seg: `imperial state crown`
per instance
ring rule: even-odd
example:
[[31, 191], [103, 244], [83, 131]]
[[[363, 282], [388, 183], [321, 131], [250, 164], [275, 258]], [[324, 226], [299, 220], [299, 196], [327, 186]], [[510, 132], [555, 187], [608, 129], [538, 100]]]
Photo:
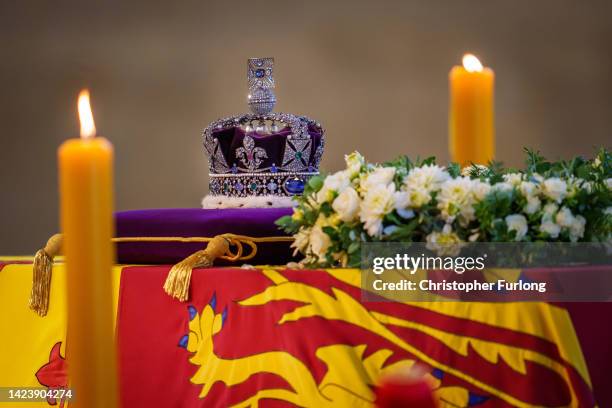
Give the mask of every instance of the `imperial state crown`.
[[207, 126], [202, 133], [209, 163], [209, 193], [203, 200], [203, 208], [244, 207], [280, 207], [291, 206], [291, 197], [302, 193], [309, 178], [319, 173], [319, 166], [324, 148], [324, 130], [319, 123], [307, 117], [284, 113], [272, 112], [276, 102], [274, 91], [275, 83], [273, 74], [274, 58], [253, 58], [248, 60], [247, 75], [249, 92], [247, 100], [252, 113], [244, 114], [220, 119]]

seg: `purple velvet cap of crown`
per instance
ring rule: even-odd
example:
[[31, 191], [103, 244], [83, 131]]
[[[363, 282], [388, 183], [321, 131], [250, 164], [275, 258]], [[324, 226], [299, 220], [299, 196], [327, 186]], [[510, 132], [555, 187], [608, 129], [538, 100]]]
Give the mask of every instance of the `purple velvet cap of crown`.
[[[117, 237], [213, 237], [220, 234], [231, 233], [256, 237], [277, 236], [287, 236], [275, 225], [275, 221], [281, 217], [292, 213], [292, 208], [261, 208], [257, 209], [154, 209], [117, 212], [115, 216]], [[117, 244], [117, 257], [119, 263], [132, 264], [173, 264], [204, 248], [206, 243], [154, 242], [123, 242]], [[290, 242], [276, 242], [274, 243], [257, 243], [258, 250], [255, 258], [248, 261], [249, 264], [284, 264], [293, 260]], [[216, 263], [225, 264], [221, 261]]]
[[[266, 157], [262, 159], [255, 172], [272, 171], [303, 171], [314, 172], [318, 171], [319, 163], [321, 158], [318, 152], [323, 152], [323, 132], [321, 128], [311, 123], [308, 127], [309, 140], [306, 142], [292, 143], [291, 130], [286, 127], [277, 132], [270, 134], [260, 134], [256, 132], [249, 132], [248, 137], [253, 139], [255, 148], [261, 148], [266, 153]], [[218, 130], [211, 133], [218, 141], [220, 150], [229, 167], [236, 165], [238, 171], [244, 170], [246, 166], [243, 160], [250, 158], [246, 155], [238, 157], [237, 153], [245, 146], [245, 131], [239, 126]], [[218, 172], [218, 169], [211, 168], [211, 172]]]

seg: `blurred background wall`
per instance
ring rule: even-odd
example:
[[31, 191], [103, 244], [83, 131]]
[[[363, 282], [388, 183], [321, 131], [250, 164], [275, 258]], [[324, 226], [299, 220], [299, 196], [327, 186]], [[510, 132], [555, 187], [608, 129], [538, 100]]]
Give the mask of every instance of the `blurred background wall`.
[[98, 132], [112, 140], [116, 149], [116, 206], [118, 210], [159, 207], [196, 207], [207, 190], [207, 167], [199, 131], [215, 118], [246, 111], [246, 58], [256, 56], [275, 56], [278, 110], [306, 114], [320, 120], [327, 129], [327, 147], [322, 166], [329, 171], [339, 169], [344, 154], [357, 148], [372, 161], [383, 161], [401, 153], [423, 156], [435, 155], [447, 162], [447, 74], [452, 65], [459, 63], [463, 52], [472, 51], [497, 72], [496, 107], [498, 159], [515, 166], [522, 163], [522, 146], [537, 148], [550, 158], [562, 158], [577, 154], [590, 155], [597, 146], [610, 146], [612, 125], [612, 1], [539, 0], [405, 1], [218, 1], [19, 1], [0, 1], [0, 177], [0, 254], [32, 254], [58, 227], [56, 148], [63, 140], [77, 134], [76, 95], [81, 87], [90, 87]]

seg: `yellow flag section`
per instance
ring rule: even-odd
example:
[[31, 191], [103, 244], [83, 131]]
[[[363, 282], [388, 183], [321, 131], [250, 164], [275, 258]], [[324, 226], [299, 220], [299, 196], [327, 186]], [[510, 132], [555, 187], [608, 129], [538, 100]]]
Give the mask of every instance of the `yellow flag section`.
[[[64, 363], [65, 353], [67, 319], [66, 288], [66, 276], [63, 264], [57, 263], [53, 265], [48, 315], [41, 317], [27, 307], [32, 284], [32, 265], [27, 259], [3, 258], [0, 261], [0, 322], [1, 326], [0, 343], [0, 387], [8, 387], [18, 389], [26, 387], [46, 388], [36, 376], [37, 371], [43, 382], [61, 381], [61, 372], [57, 368]], [[0, 401], [0, 407], [49, 407], [47, 401], [22, 403]], [[122, 267], [116, 266], [113, 270], [113, 304], [116, 312], [120, 275]], [[3, 261], [12, 263], [2, 266]]]

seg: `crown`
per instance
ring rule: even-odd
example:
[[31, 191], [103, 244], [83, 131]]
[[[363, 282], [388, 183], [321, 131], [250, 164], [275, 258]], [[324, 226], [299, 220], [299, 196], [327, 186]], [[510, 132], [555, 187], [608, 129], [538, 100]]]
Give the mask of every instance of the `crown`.
[[317, 174], [324, 147], [324, 131], [320, 124], [304, 116], [272, 112], [276, 103], [276, 97], [274, 93], [275, 83], [273, 74], [274, 58], [253, 58], [248, 60], [247, 73], [249, 92], [247, 100], [251, 113], [220, 119], [210, 124], [203, 131], [204, 145], [208, 155], [209, 167], [209, 193], [204, 199], [203, 204], [205, 208], [236, 207], [291, 206], [291, 196], [301, 194], [308, 179]]

